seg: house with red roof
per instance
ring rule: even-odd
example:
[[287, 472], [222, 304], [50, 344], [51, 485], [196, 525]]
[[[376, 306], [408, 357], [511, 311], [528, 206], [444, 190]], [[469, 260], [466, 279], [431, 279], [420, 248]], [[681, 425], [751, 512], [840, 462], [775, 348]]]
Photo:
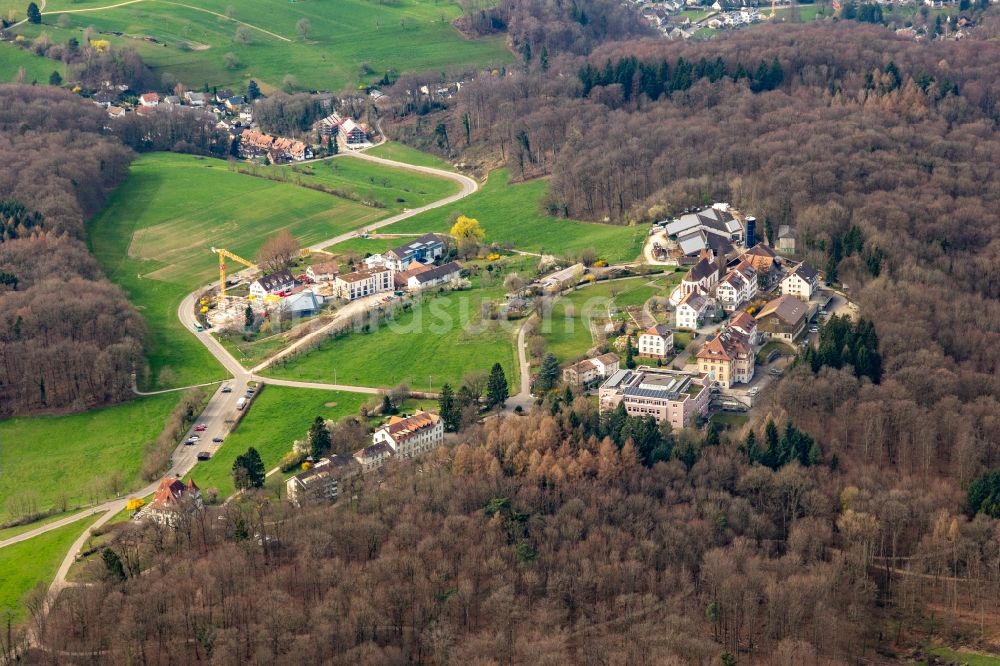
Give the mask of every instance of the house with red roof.
[[135, 520], [140, 521], [148, 520], [171, 527], [177, 527], [181, 520], [186, 516], [201, 510], [204, 506], [200, 491], [194, 481], [183, 482], [180, 477], [165, 477], [160, 483], [150, 503], [136, 514]]

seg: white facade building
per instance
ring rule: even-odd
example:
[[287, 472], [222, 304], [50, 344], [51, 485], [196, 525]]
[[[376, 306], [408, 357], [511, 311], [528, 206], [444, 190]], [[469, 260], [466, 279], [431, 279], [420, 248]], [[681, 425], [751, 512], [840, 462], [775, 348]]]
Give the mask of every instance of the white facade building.
[[338, 276], [334, 279], [334, 289], [336, 294], [343, 299], [350, 301], [374, 294], [393, 290], [394, 286], [392, 269], [382, 266], [377, 266]]
[[659, 324], [648, 329], [641, 334], [638, 339], [638, 352], [640, 356], [654, 357], [664, 359], [673, 353], [673, 333], [667, 326]]
[[394, 417], [386, 424], [377, 429], [372, 436], [375, 444], [383, 443], [388, 445], [396, 455], [406, 458], [411, 458], [433, 450], [443, 443], [444, 435], [444, 424], [439, 415], [431, 412], [419, 412], [414, 415], [406, 418]]

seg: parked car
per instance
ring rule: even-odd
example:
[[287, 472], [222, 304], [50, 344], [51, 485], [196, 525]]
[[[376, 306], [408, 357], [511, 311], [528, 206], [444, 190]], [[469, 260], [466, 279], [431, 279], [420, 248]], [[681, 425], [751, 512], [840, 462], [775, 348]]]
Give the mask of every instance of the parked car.
[[248, 395], [252, 395], [256, 392], [256, 388], [254, 387], [249, 387], [245, 390]]
[[202, 451], [197, 454], [197, 460], [202, 461], [206, 461], [211, 459], [211, 453], [206, 451]]
[[811, 328], [810, 326], [809, 332], [814, 334], [819, 332], [819, 331], [818, 327], [814, 326], [812, 326]]

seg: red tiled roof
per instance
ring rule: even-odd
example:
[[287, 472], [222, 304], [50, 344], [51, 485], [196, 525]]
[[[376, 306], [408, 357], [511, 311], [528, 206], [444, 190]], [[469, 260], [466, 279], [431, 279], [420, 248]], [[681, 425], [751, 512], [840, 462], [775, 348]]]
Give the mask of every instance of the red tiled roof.
[[167, 477], [162, 480], [150, 504], [151, 507], [158, 509], [170, 509], [175, 507], [185, 495], [193, 494], [198, 492], [198, 488], [195, 483], [190, 479], [186, 485], [180, 478], [174, 477]]

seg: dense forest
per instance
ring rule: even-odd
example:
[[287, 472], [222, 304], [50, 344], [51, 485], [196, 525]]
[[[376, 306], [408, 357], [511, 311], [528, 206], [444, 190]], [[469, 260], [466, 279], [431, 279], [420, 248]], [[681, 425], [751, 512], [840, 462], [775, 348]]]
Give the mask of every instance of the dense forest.
[[119, 289], [106, 280], [84, 244], [84, 221], [101, 208], [109, 191], [124, 179], [132, 153], [115, 138], [105, 136], [105, 114], [91, 103], [58, 89], [8, 85], [0, 87], [0, 191], [4, 194], [0, 207], [0, 394], [0, 417], [43, 410], [84, 409], [124, 399], [131, 395], [131, 371], [144, 372], [144, 322]]
[[[254, 494], [185, 521], [177, 530], [122, 525], [107, 556], [92, 563], [84, 578], [93, 584], [64, 593], [48, 618], [37, 627], [48, 650], [32, 655], [35, 663], [131, 663], [439, 664], [777, 663], [857, 663], [877, 650], [885, 657], [904, 654], [899, 647], [943, 628], [932, 607], [954, 605], [977, 617], [996, 608], [1000, 586], [994, 520], [981, 516], [969, 522], [945, 486], [890, 489], [868, 474], [847, 485], [826, 452], [797, 456], [794, 449], [818, 447], [792, 425], [764, 427], [753, 445], [723, 437], [661, 432], [667, 455], [647, 467], [630, 438], [616, 445], [610, 416], [600, 418], [591, 400], [558, 400], [529, 416], [493, 420], [459, 434], [459, 445], [348, 484], [338, 505], [294, 510]], [[916, 558], [913, 572], [897, 566], [903, 553]]]
[[1000, 348], [1000, 200], [999, 71], [1000, 44], [995, 41], [997, 18], [989, 14], [980, 32], [965, 41], [914, 42], [883, 28], [849, 22], [759, 27], [707, 43], [682, 44], [649, 40], [603, 44], [586, 58], [553, 55], [546, 71], [533, 66], [505, 78], [483, 75], [467, 85], [448, 108], [421, 117], [398, 100], [391, 132], [433, 148], [447, 135], [452, 152], [486, 164], [501, 162], [523, 177], [552, 173], [549, 212], [612, 222], [650, 219], [693, 204], [726, 200], [764, 220], [769, 230], [788, 223], [796, 228], [805, 257], [850, 288], [878, 337], [881, 383], [874, 384], [816, 362], [816, 373], [796, 374], [784, 382], [773, 404], [841, 448], [845, 464], [882, 469], [887, 483], [894, 477], [946, 478], [961, 487], [983, 469], [1000, 464], [1000, 436], [997, 431]]

